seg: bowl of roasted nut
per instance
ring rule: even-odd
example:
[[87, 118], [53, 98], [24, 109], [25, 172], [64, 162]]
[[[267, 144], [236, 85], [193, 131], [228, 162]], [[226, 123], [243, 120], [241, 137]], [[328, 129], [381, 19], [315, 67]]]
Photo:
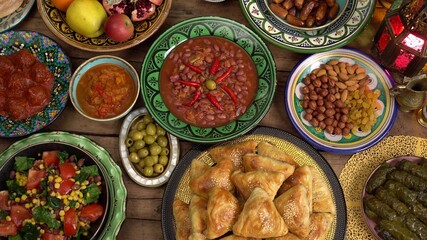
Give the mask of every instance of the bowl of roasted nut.
[[142, 186], [149, 187], [157, 187], [162, 185], [167, 182], [173, 170], [177, 164], [179, 156], [179, 146], [177, 138], [164, 130], [160, 125], [156, 123], [152, 116], [148, 112], [146, 108], [140, 108], [131, 112], [125, 119], [122, 124], [119, 140], [120, 155], [125, 169], [128, 174], [133, 181]]
[[311, 55], [295, 66], [289, 77], [285, 91], [285, 104], [292, 123], [299, 133], [309, 142], [318, 149], [337, 153], [348, 154], [363, 150], [379, 142], [390, 130], [397, 116], [397, 106], [394, 100], [390, 98], [389, 90], [394, 84], [393, 80], [388, 73], [369, 56], [356, 50], [345, 48]]
[[292, 29], [307, 31], [324, 29], [337, 21], [344, 13], [349, 1], [347, 0], [274, 0], [264, 0], [268, 11], [279, 21], [288, 27]]

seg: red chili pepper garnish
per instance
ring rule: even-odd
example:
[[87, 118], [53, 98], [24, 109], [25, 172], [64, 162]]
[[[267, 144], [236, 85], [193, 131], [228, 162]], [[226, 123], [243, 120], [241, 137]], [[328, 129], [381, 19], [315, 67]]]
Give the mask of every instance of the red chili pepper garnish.
[[218, 70], [220, 62], [218, 58], [216, 57], [213, 64], [210, 69], [210, 74], [215, 75]]
[[181, 83], [181, 84], [189, 86], [200, 87], [201, 85], [200, 83], [196, 82], [185, 81], [181, 80], [177, 80], [177, 82]]
[[206, 95], [208, 99], [218, 110], [223, 111], [223, 109], [219, 102], [218, 101], [215, 96], [214, 96], [209, 93], [206, 94]]
[[221, 85], [221, 88], [229, 95], [233, 102], [236, 107], [237, 107], [238, 103], [237, 102], [237, 98], [235, 94], [232, 89], [231, 89], [228, 87], [224, 85]]
[[201, 92], [202, 91], [198, 90], [193, 97], [192, 101], [188, 103], [185, 103], [182, 105], [190, 107], [194, 105], [195, 103], [199, 98], [201, 94]]
[[185, 67], [186, 66], [192, 70], [197, 73], [202, 73], [203, 71], [202, 69], [196, 66], [192, 65], [188, 63], [184, 63]]
[[225, 73], [216, 79], [217, 84], [218, 83], [222, 81], [227, 77], [229, 76], [232, 71], [234, 67], [235, 66], [231, 66]]

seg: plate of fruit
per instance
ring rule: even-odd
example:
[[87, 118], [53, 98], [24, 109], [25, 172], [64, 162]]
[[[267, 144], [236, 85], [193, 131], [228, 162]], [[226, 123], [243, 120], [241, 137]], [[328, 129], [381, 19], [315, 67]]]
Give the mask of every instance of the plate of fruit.
[[316, 148], [326, 151], [344, 154], [351, 154], [366, 149], [377, 143], [384, 138], [391, 128], [397, 116], [397, 106], [394, 100], [390, 97], [389, 90], [393, 85], [393, 80], [388, 73], [366, 54], [349, 48], [343, 48], [321, 53], [315, 54], [308, 57], [295, 66], [290, 75], [285, 90], [285, 104], [292, 123], [301, 135]]
[[60, 39], [74, 47], [84, 50], [96, 52], [107, 52], [118, 51], [133, 47], [144, 41], [156, 32], [166, 19], [172, 4], [172, 0], [104, 0], [100, 1], [94, 0], [37, 0], [37, 4], [38, 10], [46, 26]]

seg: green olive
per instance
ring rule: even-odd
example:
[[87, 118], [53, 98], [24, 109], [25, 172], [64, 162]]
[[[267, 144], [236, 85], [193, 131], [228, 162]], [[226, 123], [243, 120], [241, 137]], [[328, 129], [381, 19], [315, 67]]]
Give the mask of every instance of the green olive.
[[153, 166], [155, 164], [155, 160], [152, 156], [148, 156], [144, 158], [145, 164], [145, 166]]
[[160, 147], [166, 147], [168, 145], [168, 141], [167, 137], [163, 136], [160, 136], [157, 138], [157, 142]]
[[158, 173], [162, 173], [164, 170], [164, 166], [161, 164], [155, 164], [153, 168], [154, 168], [154, 172]]
[[134, 141], [133, 142], [132, 138], [128, 137], [125, 141], [126, 148], [127, 147], [131, 147], [133, 145]]
[[154, 164], [158, 164], [159, 162], [159, 156], [157, 155], [153, 156], [151, 156], [154, 161]]
[[143, 175], [148, 176], [146, 177], [151, 177], [153, 174], [154, 170], [152, 166], [145, 166], [143, 170]]
[[147, 147], [143, 147], [142, 149], [138, 150], [137, 155], [138, 153], [138, 156], [142, 159], [149, 155], [149, 151]]
[[129, 153], [137, 152], [137, 151], [134, 146], [132, 146], [128, 148]]
[[161, 165], [165, 166], [167, 165], [169, 161], [168, 156], [161, 155], [160, 157], [159, 155], [159, 164], [163, 164]]
[[129, 159], [131, 162], [136, 163], [140, 162], [140, 158], [138, 156], [136, 152], [131, 152], [129, 155]]
[[138, 140], [134, 142], [133, 146], [134, 146], [136, 150], [140, 150], [141, 149], [145, 146], [145, 142], [142, 140]]
[[156, 124], [157, 131], [157, 135], [162, 136], [166, 135], [166, 132], [160, 125]]
[[143, 139], [143, 134], [139, 131], [134, 132], [131, 136], [132, 140], [135, 141]]
[[[144, 168], [146, 165], [144, 160], [141, 160], [138, 164], [139, 167], [142, 168]], [[141, 170], [143, 169], [139, 169]]]
[[135, 129], [133, 129], [129, 131], [128, 136], [128, 137], [132, 137], [133, 134], [139, 131]]
[[160, 155], [164, 156], [168, 156], [169, 154], [169, 149], [166, 147], [162, 147], [162, 149], [160, 153]]
[[144, 123], [147, 124], [154, 122], [153, 121], [153, 119], [151, 115], [144, 115], [143, 120]]
[[215, 90], [216, 88], [216, 82], [214, 81], [215, 80], [209, 79], [205, 81], [205, 85], [208, 90]]
[[142, 121], [144, 120], [139, 121], [136, 125], [136, 129], [139, 131], [141, 131], [145, 129], [146, 128], [146, 124]]
[[155, 141], [155, 137], [150, 135], [148, 135], [144, 137], [144, 140], [146, 144], [150, 145], [154, 143]]
[[159, 155], [161, 152], [162, 148], [158, 145], [150, 145], [149, 149], [150, 151], [150, 155], [154, 156], [155, 155]]
[[152, 136], [156, 135], [157, 129], [154, 123], [149, 123], [146, 128], [146, 131], [148, 135], [152, 135]]

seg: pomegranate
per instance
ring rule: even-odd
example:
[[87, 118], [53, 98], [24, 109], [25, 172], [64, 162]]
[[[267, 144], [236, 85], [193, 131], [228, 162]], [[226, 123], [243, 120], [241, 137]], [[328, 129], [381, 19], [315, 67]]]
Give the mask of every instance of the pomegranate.
[[105, 9], [109, 15], [118, 14], [124, 14], [130, 17], [132, 21], [140, 21], [144, 20], [148, 18], [154, 14], [156, 9], [156, 6], [160, 6], [164, 0], [102, 0], [103, 5]]

